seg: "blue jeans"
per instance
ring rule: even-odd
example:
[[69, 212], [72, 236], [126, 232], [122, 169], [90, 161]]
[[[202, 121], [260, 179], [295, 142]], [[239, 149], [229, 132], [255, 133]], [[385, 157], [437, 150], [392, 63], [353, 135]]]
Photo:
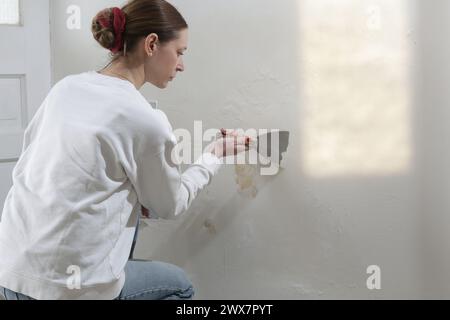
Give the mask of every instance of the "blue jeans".
[[[119, 295], [115, 300], [190, 300], [194, 295], [194, 290], [192, 284], [183, 270], [175, 265], [162, 262], [154, 261], [132, 260], [135, 245], [137, 238], [138, 228], [137, 226], [131, 251], [130, 258], [125, 267], [126, 280], [123, 288]], [[0, 294], [4, 296], [6, 300], [34, 300], [28, 296], [0, 287]]]

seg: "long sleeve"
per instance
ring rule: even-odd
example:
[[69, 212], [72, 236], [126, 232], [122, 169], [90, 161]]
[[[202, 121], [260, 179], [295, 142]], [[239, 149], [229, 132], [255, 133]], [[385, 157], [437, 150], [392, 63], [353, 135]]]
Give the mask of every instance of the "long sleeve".
[[135, 176], [131, 178], [133, 185], [138, 195], [139, 202], [145, 207], [149, 209], [159, 217], [165, 219], [175, 219], [188, 209], [200, 191], [206, 186], [210, 184], [212, 177], [218, 172], [223, 162], [215, 156], [209, 153], [205, 153], [193, 164], [186, 169], [182, 174], [180, 168], [171, 158], [173, 148], [177, 145], [175, 138], [165, 143], [163, 149], [155, 154], [151, 152], [152, 148], [146, 148], [143, 143], [135, 156], [136, 167]]

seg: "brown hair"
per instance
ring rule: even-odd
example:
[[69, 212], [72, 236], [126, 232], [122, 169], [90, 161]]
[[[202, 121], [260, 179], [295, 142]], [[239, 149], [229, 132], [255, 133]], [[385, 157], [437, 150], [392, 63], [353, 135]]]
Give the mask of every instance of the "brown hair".
[[[112, 61], [120, 56], [133, 51], [140, 40], [152, 33], [156, 33], [161, 44], [177, 39], [179, 31], [188, 28], [186, 21], [176, 8], [168, 2], [164, 0], [131, 0], [124, 6], [121, 9], [125, 16], [126, 20], [125, 29], [123, 35], [124, 46], [116, 53], [111, 53]], [[99, 12], [94, 18], [92, 22], [92, 32], [94, 37], [101, 46], [109, 50], [113, 47], [116, 39], [113, 26], [114, 17], [112, 8], [108, 8]], [[102, 17], [110, 21], [111, 28], [103, 28], [99, 21]]]

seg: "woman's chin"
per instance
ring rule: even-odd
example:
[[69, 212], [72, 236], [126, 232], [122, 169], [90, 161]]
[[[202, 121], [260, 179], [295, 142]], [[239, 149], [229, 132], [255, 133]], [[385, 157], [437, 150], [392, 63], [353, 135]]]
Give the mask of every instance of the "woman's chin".
[[166, 83], [161, 83], [155, 84], [156, 87], [160, 89], [164, 89], [167, 88], [168, 84], [168, 82], [164, 82]]
[[162, 82], [151, 82], [149, 81], [151, 84], [160, 89], [165, 89], [168, 85], [168, 81]]

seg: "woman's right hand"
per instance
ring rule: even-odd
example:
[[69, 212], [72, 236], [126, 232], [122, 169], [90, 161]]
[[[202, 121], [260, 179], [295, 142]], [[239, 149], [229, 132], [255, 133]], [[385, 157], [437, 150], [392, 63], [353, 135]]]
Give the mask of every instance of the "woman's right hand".
[[222, 137], [214, 141], [209, 145], [205, 148], [205, 152], [209, 152], [216, 156], [220, 158], [238, 154], [245, 151], [248, 151], [250, 146], [251, 138], [247, 136], [240, 135], [235, 131], [228, 132], [222, 128]]

